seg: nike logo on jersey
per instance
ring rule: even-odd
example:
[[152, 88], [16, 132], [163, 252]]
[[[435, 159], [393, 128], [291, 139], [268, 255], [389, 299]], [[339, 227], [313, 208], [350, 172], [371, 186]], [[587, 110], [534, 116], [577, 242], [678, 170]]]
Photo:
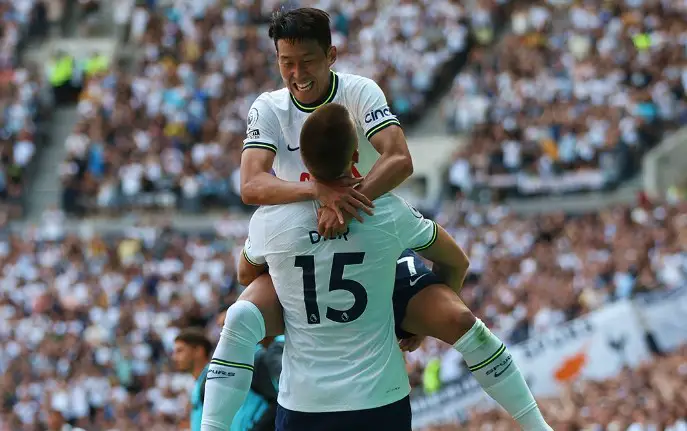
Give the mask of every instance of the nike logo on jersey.
[[424, 274], [414, 279], [411, 279], [409, 282], [410, 286], [412, 287], [416, 285], [418, 281], [427, 275], [429, 274]]
[[293, 152], [294, 151], [295, 151], [299, 150], [300, 146], [299, 146], [295, 148], [291, 148], [288, 144], [287, 147], [288, 150]]

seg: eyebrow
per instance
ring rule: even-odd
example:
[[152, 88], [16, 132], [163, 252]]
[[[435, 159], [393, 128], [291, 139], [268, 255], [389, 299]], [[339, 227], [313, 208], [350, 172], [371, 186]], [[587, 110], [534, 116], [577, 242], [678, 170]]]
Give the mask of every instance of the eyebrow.
[[291, 55], [279, 54], [279, 58], [287, 60], [292, 59], [295, 57], [301, 57], [303, 58], [308, 57], [312, 57], [316, 55], [316, 53], [312, 52], [308, 52], [301, 54]]

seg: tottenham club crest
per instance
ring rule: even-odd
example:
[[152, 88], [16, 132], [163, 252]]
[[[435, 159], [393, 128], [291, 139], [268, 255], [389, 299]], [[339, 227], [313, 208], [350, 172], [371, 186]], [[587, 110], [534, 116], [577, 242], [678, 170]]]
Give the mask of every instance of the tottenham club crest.
[[257, 123], [259, 116], [258, 110], [255, 108], [251, 108], [248, 114], [247, 120], [247, 124], [249, 128], [251, 128]]

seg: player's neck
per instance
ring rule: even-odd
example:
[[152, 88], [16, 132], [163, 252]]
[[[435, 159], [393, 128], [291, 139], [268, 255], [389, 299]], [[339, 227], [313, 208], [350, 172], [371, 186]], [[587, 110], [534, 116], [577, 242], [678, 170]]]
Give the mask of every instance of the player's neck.
[[206, 363], [201, 363], [194, 365], [194, 366], [192, 370], [192, 374], [195, 379], [197, 379], [201, 374], [206, 365]]

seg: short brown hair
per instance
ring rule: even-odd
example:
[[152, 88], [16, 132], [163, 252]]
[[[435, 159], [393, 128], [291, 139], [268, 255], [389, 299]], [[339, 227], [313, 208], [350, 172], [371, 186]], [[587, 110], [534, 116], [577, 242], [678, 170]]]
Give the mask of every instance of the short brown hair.
[[357, 146], [357, 133], [356, 128], [347, 109], [342, 104], [330, 103], [319, 108], [308, 117], [303, 126], [300, 135], [300, 145], [302, 158], [310, 173], [317, 179], [324, 181], [332, 181], [341, 177], [351, 165], [352, 159]]
[[187, 328], [182, 330], [175, 339], [175, 342], [181, 342], [186, 344], [192, 347], [202, 347], [205, 352], [205, 355], [209, 358], [212, 353], [213, 349], [213, 345], [206, 335], [204, 331], [200, 328], [193, 328]]

